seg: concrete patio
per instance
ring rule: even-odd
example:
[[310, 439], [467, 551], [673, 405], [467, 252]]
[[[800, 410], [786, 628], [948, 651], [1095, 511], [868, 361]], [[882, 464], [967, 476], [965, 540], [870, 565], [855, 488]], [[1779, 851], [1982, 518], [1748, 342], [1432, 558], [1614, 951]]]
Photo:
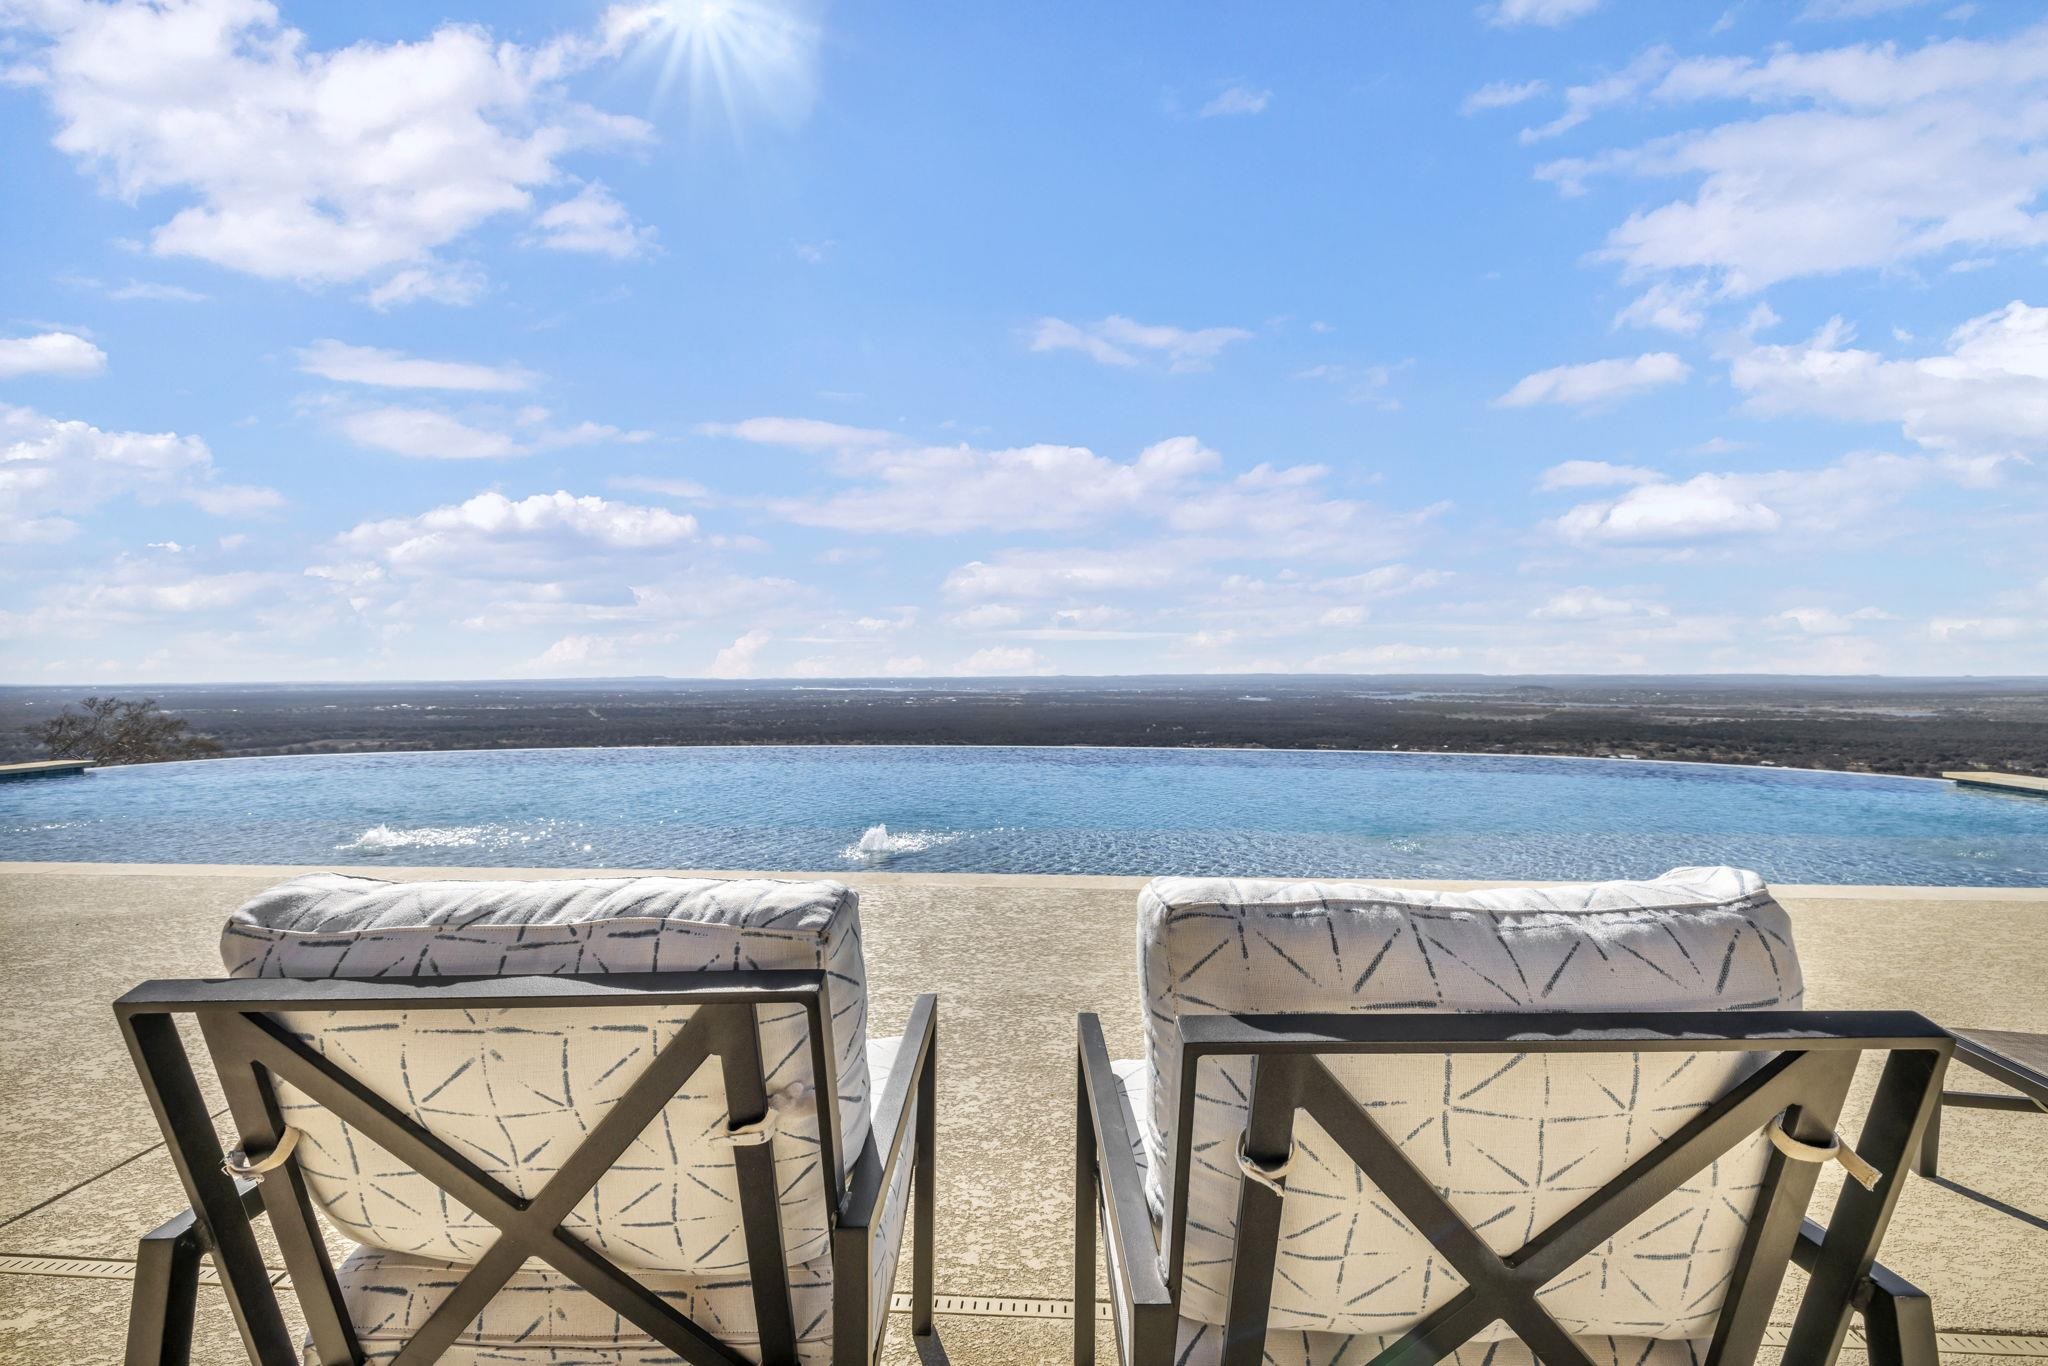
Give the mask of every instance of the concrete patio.
[[[943, 1302], [939, 1327], [945, 1355], [956, 1364], [1065, 1360], [1070, 1330], [1057, 1305], [1070, 1291], [1072, 1019], [1079, 1010], [1101, 1011], [1116, 1056], [1137, 1056], [1141, 1040], [1132, 922], [1138, 879], [835, 874], [861, 888], [875, 1026], [886, 1032], [922, 989], [941, 994], [938, 1287]], [[226, 912], [249, 894], [298, 870], [268, 867], [0, 864], [0, 1000], [0, 1081], [9, 1097], [0, 1124], [10, 1161], [0, 1168], [0, 1361], [25, 1365], [117, 1362], [122, 1345], [135, 1238], [185, 1203], [112, 1023], [108, 1002], [142, 978], [217, 975], [216, 936]], [[1812, 887], [1780, 889], [1793, 915], [1814, 1006], [1915, 1009], [1946, 1025], [2048, 1031], [2048, 891]], [[1885, 1262], [1932, 1293], [1947, 1356], [2048, 1356], [2048, 1120], [2025, 1115], [1956, 1110], [1945, 1119], [1943, 1179], [1910, 1181], [1886, 1246]], [[218, 1290], [203, 1289], [196, 1361], [224, 1366], [244, 1359]], [[900, 1313], [890, 1327], [891, 1366], [918, 1361]], [[391, 869], [391, 877], [445, 876], [449, 870]], [[549, 875], [482, 869], [465, 877]]]

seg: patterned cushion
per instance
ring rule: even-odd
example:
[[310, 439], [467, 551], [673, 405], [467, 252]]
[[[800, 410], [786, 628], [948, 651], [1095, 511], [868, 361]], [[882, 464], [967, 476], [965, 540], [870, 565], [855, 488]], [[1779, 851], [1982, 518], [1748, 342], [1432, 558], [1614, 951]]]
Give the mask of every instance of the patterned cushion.
[[[681, 1360], [560, 1273], [539, 1262], [528, 1262], [492, 1300], [441, 1359], [442, 1366], [681, 1366]], [[369, 1363], [389, 1362], [458, 1284], [467, 1265], [364, 1248], [336, 1268], [344, 1300]], [[750, 1361], [759, 1361], [759, 1339], [750, 1278], [744, 1273], [712, 1280], [654, 1272], [640, 1279], [681, 1313]], [[791, 1268], [789, 1275], [800, 1366], [826, 1366], [832, 1355], [832, 1265], [828, 1254]], [[912, 1163], [904, 1160], [882, 1206], [876, 1233], [877, 1276], [871, 1290], [871, 1324], [879, 1325], [888, 1308], [907, 1209]], [[877, 1095], [885, 1087], [902, 1039], [871, 1039], [866, 1050]], [[319, 1363], [309, 1341], [306, 1366]]]
[[[1788, 919], [1756, 875], [1731, 869], [1681, 869], [1650, 881], [1451, 894], [1340, 883], [1159, 879], [1141, 893], [1139, 946], [1146, 996], [1149, 1097], [1140, 1127], [1148, 1153], [1148, 1194], [1157, 1213], [1170, 1199], [1182, 1017], [1202, 1013], [1780, 1009], [1799, 1006], [1803, 990]], [[1332, 1070], [1497, 1252], [1516, 1250], [1757, 1066], [1739, 1055], [1558, 1055], [1328, 1058]], [[1379, 1336], [1402, 1332], [1464, 1284], [1311, 1119], [1299, 1116], [1273, 1292], [1275, 1330]], [[1726, 1156], [1544, 1290], [1544, 1305], [1576, 1334], [1647, 1339], [1693, 1339], [1709, 1333], [1769, 1149], [1760, 1136]], [[1233, 1155], [1244, 1126], [1250, 1065], [1206, 1062], [1197, 1078], [1182, 1312], [1198, 1322], [1224, 1322], [1240, 1176]]]
[[[869, 1133], [864, 980], [856, 894], [834, 883], [656, 878], [519, 882], [388, 882], [323, 873], [293, 880], [263, 893], [235, 913], [222, 938], [223, 959], [232, 976], [385, 977], [761, 969], [828, 971], [843, 1152], [857, 1153]], [[625, 1007], [603, 1010], [292, 1012], [280, 1018], [305, 1044], [348, 1071], [518, 1195], [533, 1196], [691, 1011]], [[707, 1142], [727, 1125], [722, 1079], [715, 1062], [698, 1071], [564, 1224], [619, 1266], [703, 1278], [745, 1275], [732, 1149]], [[288, 1084], [278, 1087], [285, 1118], [303, 1132], [299, 1159], [316, 1202], [342, 1232], [373, 1248], [444, 1262], [471, 1263], [495, 1237], [495, 1228]], [[760, 1030], [779, 1127], [775, 1148], [787, 1258], [793, 1266], [825, 1255], [828, 1242], [822, 1184], [816, 1170], [818, 1114], [801, 1007], [762, 1008]]]

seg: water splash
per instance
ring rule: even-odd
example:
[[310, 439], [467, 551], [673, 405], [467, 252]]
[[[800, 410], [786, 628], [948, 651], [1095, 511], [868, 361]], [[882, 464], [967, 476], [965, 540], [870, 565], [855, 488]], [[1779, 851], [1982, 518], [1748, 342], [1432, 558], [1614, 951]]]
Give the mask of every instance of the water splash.
[[885, 824], [876, 824], [866, 829], [857, 841], [842, 851], [842, 856], [852, 862], [883, 861], [901, 854], [916, 853], [951, 841], [958, 836], [952, 833], [921, 831], [892, 834]]

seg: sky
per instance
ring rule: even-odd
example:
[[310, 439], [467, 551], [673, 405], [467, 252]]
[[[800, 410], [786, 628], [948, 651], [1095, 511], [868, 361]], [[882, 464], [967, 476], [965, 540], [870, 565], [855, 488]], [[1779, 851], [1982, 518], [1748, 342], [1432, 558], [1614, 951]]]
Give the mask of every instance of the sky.
[[2048, 4], [1886, 0], [1125, 5], [381, 0], [0, 0], [0, 681], [37, 684], [313, 680], [1303, 672], [2048, 674]]

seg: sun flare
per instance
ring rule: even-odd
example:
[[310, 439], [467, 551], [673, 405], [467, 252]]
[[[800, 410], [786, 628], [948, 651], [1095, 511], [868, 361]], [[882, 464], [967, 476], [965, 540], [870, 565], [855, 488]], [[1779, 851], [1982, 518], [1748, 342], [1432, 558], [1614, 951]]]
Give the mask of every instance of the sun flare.
[[664, 98], [682, 82], [694, 111], [701, 116], [717, 113], [735, 130], [761, 113], [785, 124], [798, 122], [808, 110], [813, 99], [818, 26], [803, 7], [774, 0], [664, 0], [650, 11], [642, 42], [657, 53], [661, 66], [656, 94]]

